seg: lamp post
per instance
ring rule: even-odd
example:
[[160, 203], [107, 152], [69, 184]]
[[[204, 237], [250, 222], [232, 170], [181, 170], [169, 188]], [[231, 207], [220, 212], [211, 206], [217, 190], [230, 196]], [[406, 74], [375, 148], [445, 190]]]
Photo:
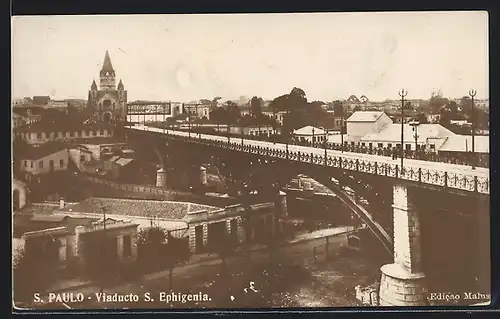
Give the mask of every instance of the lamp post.
[[472, 89], [468, 92], [471, 97], [472, 106], [471, 111], [471, 127], [472, 147], [472, 169], [475, 169], [476, 163], [475, 144], [475, 118], [474, 101], [474, 97], [475, 97], [477, 92]]
[[412, 124], [413, 128], [413, 132], [414, 132], [413, 136], [415, 140], [415, 159], [417, 158], [418, 142], [419, 135], [418, 134], [418, 128], [419, 122], [415, 121], [413, 121]]
[[324, 150], [325, 164], [326, 166], [327, 158], [327, 140], [328, 130], [326, 127], [324, 130], [325, 134], [324, 139]]
[[315, 147], [315, 129], [313, 126], [312, 131], [312, 146]]
[[401, 169], [403, 169], [403, 165], [404, 151], [403, 147], [404, 141], [404, 107], [405, 97], [407, 96], [408, 92], [404, 89], [398, 92], [398, 93], [401, 98], [401, 140], [400, 149], [401, 165]]
[[343, 134], [344, 118], [344, 113], [343, 104], [344, 103], [340, 102], [341, 112], [341, 124], [340, 128], [341, 140], [341, 151], [343, 154], [344, 148]]

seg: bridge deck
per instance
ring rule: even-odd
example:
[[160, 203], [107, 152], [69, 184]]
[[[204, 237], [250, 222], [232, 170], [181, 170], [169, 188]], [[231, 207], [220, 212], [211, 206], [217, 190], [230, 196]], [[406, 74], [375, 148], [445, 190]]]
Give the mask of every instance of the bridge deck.
[[384, 156], [327, 150], [325, 164], [325, 149], [302, 146], [253, 140], [231, 137], [228, 141], [228, 137], [215, 135], [191, 133], [169, 129], [163, 129], [142, 125], [128, 126], [127, 129], [162, 134], [172, 137], [186, 138], [190, 136], [192, 140], [216, 146], [254, 154], [259, 154], [289, 160], [341, 168], [349, 170], [413, 181], [485, 194], [490, 194], [489, 168], [474, 168], [464, 165], [409, 159], [404, 159], [404, 168], [400, 168], [400, 159], [393, 159]]

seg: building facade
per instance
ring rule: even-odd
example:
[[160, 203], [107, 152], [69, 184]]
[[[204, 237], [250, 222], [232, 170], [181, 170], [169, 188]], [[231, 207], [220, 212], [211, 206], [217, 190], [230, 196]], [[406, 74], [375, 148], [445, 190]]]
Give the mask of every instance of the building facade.
[[19, 171], [26, 174], [35, 175], [45, 174], [47, 173], [59, 171], [64, 171], [68, 169], [69, 153], [67, 147], [63, 145], [42, 145], [40, 146], [32, 147], [20, 156], [19, 167]]
[[113, 128], [111, 125], [103, 123], [87, 124], [83, 123], [60, 123], [60, 124], [36, 122], [29, 125], [22, 126], [14, 130], [15, 135], [23, 139], [29, 144], [40, 144], [58, 141], [69, 141], [81, 139], [89, 139], [107, 137], [112, 137], [114, 132]]
[[108, 51], [106, 51], [102, 68], [100, 72], [99, 89], [94, 79], [88, 94], [87, 108], [91, 113], [91, 120], [98, 122], [125, 122], [127, 118], [127, 93], [121, 80], [116, 86], [116, 74], [113, 68]]
[[391, 119], [385, 112], [369, 111], [357, 111], [352, 114], [346, 121], [347, 130], [347, 134], [350, 141], [356, 142], [360, 140], [361, 138], [367, 134], [380, 132], [382, 128], [389, 125], [393, 123]]

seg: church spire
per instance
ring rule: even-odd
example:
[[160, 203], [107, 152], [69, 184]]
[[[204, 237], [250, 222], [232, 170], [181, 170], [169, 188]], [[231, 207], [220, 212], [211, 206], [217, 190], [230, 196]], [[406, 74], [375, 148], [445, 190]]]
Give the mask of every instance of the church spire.
[[91, 90], [97, 90], [97, 85], [94, 79], [91, 85]]
[[118, 90], [123, 90], [124, 88], [124, 86], [121, 79], [120, 80], [118, 84], [118, 88], [117, 86]]
[[103, 66], [101, 71], [109, 72], [113, 72], [114, 70], [112, 66], [112, 65], [108, 50], [106, 50], [104, 59]]

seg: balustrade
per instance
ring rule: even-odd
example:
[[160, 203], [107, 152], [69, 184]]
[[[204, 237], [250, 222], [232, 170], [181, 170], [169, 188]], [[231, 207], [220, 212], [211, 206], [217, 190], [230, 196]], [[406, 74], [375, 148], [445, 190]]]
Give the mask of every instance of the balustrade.
[[[326, 154], [326, 157], [313, 152], [309, 153], [298, 151], [285, 150], [273, 148], [275, 144], [266, 147], [247, 144], [247, 140], [238, 141], [236, 142], [210, 139], [216, 136], [207, 135], [202, 136], [198, 139], [190, 139], [188, 135], [184, 136], [170, 132], [166, 134], [169, 139], [179, 140], [186, 142], [250, 153], [259, 155], [268, 156], [306, 163], [336, 167], [354, 171], [385, 176], [423, 183], [481, 193], [489, 194], [490, 190], [489, 183], [489, 177], [478, 176], [467, 172], [460, 173], [454, 172], [447, 172], [445, 168], [436, 168], [436, 169], [417, 167], [407, 164], [402, 168], [393, 163], [384, 163], [384, 158], [379, 162], [374, 159], [352, 159], [344, 154], [338, 155], [334, 155]], [[333, 150], [336, 145], [331, 145]], [[324, 146], [324, 142], [320, 145]]]

